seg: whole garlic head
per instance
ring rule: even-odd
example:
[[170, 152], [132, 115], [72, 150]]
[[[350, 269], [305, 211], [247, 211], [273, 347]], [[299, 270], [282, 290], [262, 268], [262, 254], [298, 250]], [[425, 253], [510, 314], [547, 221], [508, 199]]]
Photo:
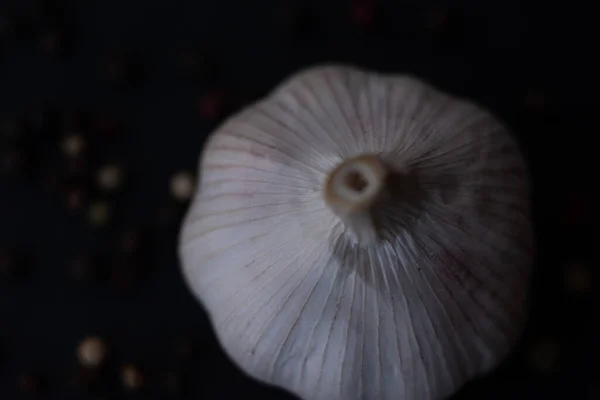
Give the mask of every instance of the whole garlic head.
[[381, 75], [343, 66], [323, 66], [300, 72], [275, 89], [268, 97], [231, 117], [210, 136], [201, 158], [198, 190], [182, 227], [179, 251], [183, 273], [191, 290], [205, 306], [223, 349], [251, 377], [287, 390], [305, 399], [440, 399], [448, 397], [467, 382], [497, 366], [520, 337], [526, 315], [526, 301], [533, 250], [527, 170], [516, 143], [494, 116], [472, 103], [452, 97], [413, 77]]

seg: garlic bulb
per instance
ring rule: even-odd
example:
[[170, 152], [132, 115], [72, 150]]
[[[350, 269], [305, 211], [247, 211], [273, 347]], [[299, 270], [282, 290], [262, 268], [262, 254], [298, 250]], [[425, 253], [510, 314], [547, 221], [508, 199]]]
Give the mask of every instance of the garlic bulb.
[[526, 299], [533, 247], [526, 166], [515, 141], [492, 115], [470, 102], [454, 98], [413, 77], [376, 74], [345, 66], [322, 66], [300, 72], [274, 90], [269, 96], [228, 119], [208, 140], [201, 159], [198, 188], [183, 225], [180, 237], [179, 254], [187, 284], [205, 307], [224, 350], [238, 366], [255, 379], [286, 389], [304, 399], [445, 399], [470, 380], [492, 369], [507, 355], [520, 336], [526, 314]]

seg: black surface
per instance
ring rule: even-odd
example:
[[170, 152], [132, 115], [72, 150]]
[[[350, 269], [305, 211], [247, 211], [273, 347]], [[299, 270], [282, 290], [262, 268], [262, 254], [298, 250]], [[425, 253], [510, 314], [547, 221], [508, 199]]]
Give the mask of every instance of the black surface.
[[[535, 223], [539, 250], [532, 290], [532, 318], [519, 350], [495, 373], [466, 387], [456, 399], [547, 398], [600, 399], [597, 290], [574, 294], [564, 288], [565, 264], [578, 261], [597, 268], [594, 187], [597, 180], [597, 106], [596, 18], [590, 6], [579, 0], [555, 5], [540, 1], [453, 1], [442, 25], [431, 1], [380, 1], [377, 23], [369, 27], [357, 26], [349, 16], [348, 1], [304, 1], [296, 13], [281, 13], [281, 1], [57, 1], [56, 10], [44, 12], [31, 1], [13, 1], [16, 18], [0, 20], [0, 112], [6, 117], [24, 117], [34, 128], [31, 140], [3, 134], [1, 142], [3, 173], [31, 172], [22, 176], [3, 176], [0, 188], [0, 248], [17, 248], [25, 257], [24, 264], [3, 264], [0, 291], [0, 398], [16, 399], [19, 388], [43, 388], [43, 399], [87, 399], [72, 379], [77, 374], [75, 351], [78, 342], [88, 335], [102, 335], [113, 349], [105, 380], [100, 380], [98, 392], [127, 398], [118, 382], [118, 367], [125, 362], [139, 362], [149, 379], [141, 398], [166, 398], [162, 376], [173, 373], [187, 379], [187, 398], [221, 399], [237, 397], [290, 398], [251, 381], [234, 368], [220, 350], [204, 314], [182, 283], [175, 254], [178, 219], [165, 227], [164, 216], [179, 213], [168, 193], [170, 175], [179, 170], [195, 170], [203, 141], [225, 114], [209, 118], [201, 113], [203, 95], [213, 100], [225, 99], [224, 113], [260, 96], [294, 70], [319, 62], [347, 62], [383, 71], [407, 72], [425, 78], [447, 91], [475, 99], [492, 109], [516, 132], [529, 159], [534, 186]], [[74, 123], [70, 113], [77, 109], [90, 116], [92, 123], [77, 128], [87, 136], [90, 152], [85, 158], [92, 169], [108, 160], [124, 163], [128, 179], [122, 194], [106, 197], [91, 189], [84, 162], [68, 165], [59, 150], [59, 137]], [[65, 208], [66, 189], [47, 177], [56, 169], [70, 171], [69, 188], [86, 189], [91, 199], [105, 198], [113, 203], [115, 213], [110, 227], [92, 228], [83, 215], [71, 216]], [[541, 373], [528, 362], [531, 346], [544, 337], [556, 338], [561, 348], [556, 370]], [[124, 254], [119, 237], [129, 227], [145, 230], [147, 243], [140, 257]], [[95, 279], [90, 282], [73, 280], [72, 258], [89, 251], [95, 261], [83, 269]], [[190, 69], [190, 57], [183, 61], [182, 49], [196, 47], [209, 62]], [[63, 123], [43, 122], [41, 111], [55, 109]], [[182, 352], [178, 343], [185, 334], [193, 338], [193, 350]], [[528, 93], [543, 92], [544, 106], [537, 109]], [[105, 115], [114, 115], [119, 124], [113, 135]], [[125, 275], [115, 275], [115, 266], [127, 265]], [[11, 5], [5, 0], [0, 1], [0, 17]], [[15, 35], [10, 34], [6, 21], [16, 21]], [[135, 287], [126, 290], [131, 277]]]

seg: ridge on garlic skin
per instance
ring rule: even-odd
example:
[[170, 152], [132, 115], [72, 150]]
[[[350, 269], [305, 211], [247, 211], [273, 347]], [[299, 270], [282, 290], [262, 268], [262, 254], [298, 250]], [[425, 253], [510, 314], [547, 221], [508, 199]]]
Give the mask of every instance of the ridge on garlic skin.
[[[198, 189], [185, 218], [179, 238], [179, 258], [187, 285], [206, 310], [222, 347], [239, 368], [253, 378], [284, 389], [306, 400], [401, 399], [437, 400], [447, 398], [471, 380], [490, 371], [502, 361], [520, 337], [526, 317], [528, 289], [533, 252], [527, 168], [514, 139], [489, 112], [471, 102], [453, 97], [414, 77], [379, 74], [339, 65], [313, 67], [293, 75], [261, 100], [227, 119], [207, 140], [200, 160]], [[366, 158], [377, 189], [376, 201], [341, 202], [329, 192], [333, 171]]]

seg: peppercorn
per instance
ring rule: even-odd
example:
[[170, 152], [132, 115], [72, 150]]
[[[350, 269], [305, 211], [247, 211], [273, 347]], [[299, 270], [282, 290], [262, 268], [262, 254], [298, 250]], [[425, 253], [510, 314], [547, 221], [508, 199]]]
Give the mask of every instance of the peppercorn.
[[93, 123], [93, 129], [95, 133], [101, 136], [106, 137], [111, 137], [115, 135], [117, 131], [118, 126], [118, 122], [117, 118], [113, 115], [107, 112], [100, 112], [96, 114]]
[[66, 31], [64, 24], [56, 20], [53, 19], [46, 22], [39, 35], [40, 46], [43, 53], [48, 56], [55, 58], [60, 58], [69, 55], [70, 48], [69, 37]]
[[544, 374], [550, 374], [554, 372], [558, 369], [560, 348], [559, 342], [553, 338], [542, 338], [533, 343], [529, 352], [529, 361], [530, 365], [536, 372]]
[[145, 243], [145, 234], [142, 230], [132, 227], [128, 227], [121, 235], [121, 240], [119, 244], [119, 249], [125, 256], [130, 257], [134, 257], [138, 258], [143, 252]]
[[109, 202], [102, 200], [96, 200], [90, 204], [88, 211], [88, 219], [91, 224], [96, 227], [105, 227], [111, 223], [112, 215], [113, 211], [112, 206]]
[[204, 94], [200, 99], [198, 107], [199, 112], [201, 117], [206, 120], [212, 120], [221, 117], [224, 113], [227, 107], [225, 91], [221, 90], [213, 90]]
[[41, 378], [37, 375], [33, 374], [25, 374], [18, 377], [18, 388], [21, 393], [25, 395], [31, 395], [38, 394], [42, 392], [44, 388], [44, 383]]
[[184, 215], [184, 208], [180, 202], [177, 202], [173, 199], [169, 199], [169, 201], [162, 205], [157, 208], [156, 213], [156, 220], [157, 228], [170, 230], [168, 229], [178, 226]]
[[363, 28], [371, 28], [374, 26], [376, 15], [376, 0], [355, 0], [351, 2], [350, 11], [350, 17], [353, 23]]
[[195, 46], [188, 43], [180, 45], [177, 51], [178, 55], [178, 66], [182, 72], [183, 72], [187, 75], [196, 75], [200, 71], [203, 61], [203, 56], [201, 50]]
[[173, 175], [170, 181], [170, 189], [172, 197], [175, 199], [182, 202], [188, 202], [194, 194], [195, 190], [195, 178], [193, 174], [187, 171], [180, 171]]
[[446, 6], [439, 4], [435, 4], [426, 11], [425, 18], [425, 24], [427, 29], [433, 31], [439, 31], [443, 29], [448, 22], [449, 12], [448, 8]]
[[42, 187], [46, 192], [54, 194], [60, 193], [66, 183], [62, 173], [58, 168], [51, 167], [45, 171], [41, 181]]
[[96, 180], [99, 187], [103, 191], [111, 193], [119, 191], [122, 187], [125, 179], [123, 168], [117, 164], [106, 164], [99, 169], [97, 173]]
[[540, 113], [545, 109], [547, 100], [545, 94], [541, 89], [536, 88], [532, 88], [527, 91], [524, 102], [524, 107], [529, 111], [536, 113]]
[[65, 192], [65, 199], [67, 210], [72, 214], [80, 214], [87, 206], [89, 201], [88, 194], [87, 190], [83, 186], [77, 185], [70, 185]]
[[185, 43], [179, 46], [178, 52], [179, 68], [184, 75], [189, 77], [198, 78], [204, 82], [215, 84], [222, 81], [221, 69], [218, 62], [219, 58], [217, 50], [206, 45], [197, 45], [189, 43]]
[[571, 226], [579, 226], [591, 223], [589, 216], [590, 214], [590, 206], [585, 193], [569, 192], [571, 193], [567, 193], [562, 212], [561, 218], [564, 225]]
[[467, 36], [466, 23], [464, 12], [461, 9], [440, 4], [432, 6], [427, 12], [425, 24], [428, 31], [432, 34], [434, 39], [441, 47], [445, 48], [456, 47], [460, 48], [463, 44]]
[[176, 396], [181, 395], [185, 392], [185, 388], [186, 384], [185, 377], [182, 371], [177, 370], [173, 369], [163, 373], [161, 377], [162, 385], [164, 392], [169, 396]]
[[80, 366], [76, 369], [72, 382], [78, 388], [84, 392], [91, 394], [98, 393], [103, 385], [103, 379], [104, 377], [102, 371], [96, 368], [88, 368]]
[[140, 65], [134, 55], [130, 52], [120, 49], [113, 49], [106, 53], [103, 66], [103, 74], [105, 79], [112, 84], [121, 89], [127, 88], [131, 88], [139, 83], [141, 71]]
[[89, 284], [101, 278], [102, 276], [99, 262], [94, 255], [87, 251], [84, 251], [72, 259], [69, 264], [69, 271], [72, 278], [77, 282]]
[[175, 343], [175, 353], [177, 357], [180, 361], [189, 361], [193, 356], [196, 350], [196, 344], [193, 336], [188, 333], [180, 336], [176, 338]]
[[570, 291], [580, 293], [588, 293], [592, 290], [593, 280], [592, 270], [591, 266], [584, 263], [570, 263], [565, 268], [565, 286]]
[[64, 154], [68, 157], [74, 158], [78, 158], [83, 156], [87, 146], [87, 141], [83, 134], [75, 132], [73, 132], [65, 135], [62, 140], [61, 145], [62, 150]]
[[121, 369], [121, 381], [124, 387], [127, 391], [134, 392], [139, 391], [143, 386], [145, 382], [145, 379], [143, 374], [139, 367], [132, 363], [128, 363], [123, 365]]
[[79, 345], [77, 349], [77, 359], [82, 366], [88, 368], [99, 368], [105, 363], [108, 353], [108, 348], [105, 342], [101, 338], [94, 336], [84, 339]]

